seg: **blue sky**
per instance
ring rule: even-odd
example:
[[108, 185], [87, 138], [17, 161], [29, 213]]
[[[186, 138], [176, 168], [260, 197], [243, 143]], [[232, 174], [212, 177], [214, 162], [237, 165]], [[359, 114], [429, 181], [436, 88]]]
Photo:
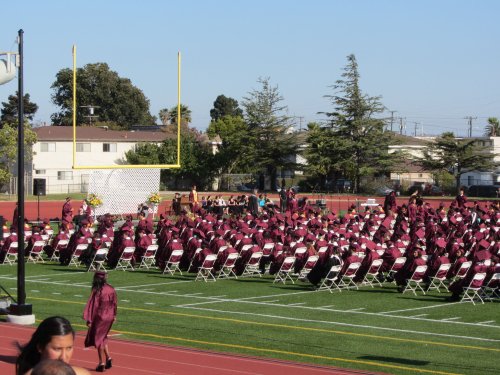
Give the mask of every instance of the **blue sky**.
[[[464, 116], [474, 116], [473, 135], [482, 135], [488, 116], [500, 117], [500, 28], [498, 21], [500, 2], [493, 0], [423, 0], [419, 1], [373, 0], [254, 0], [250, 1], [232, 0], [135, 1], [129, 0], [41, 1], [26, 0], [3, 3], [0, 27], [0, 51], [17, 50], [15, 39], [20, 28], [24, 29], [25, 71], [25, 90], [40, 107], [35, 119], [37, 123], [50, 122], [50, 117], [57, 109], [51, 102], [51, 86], [58, 70], [72, 66], [71, 46], [76, 43], [78, 50], [77, 63], [80, 67], [88, 63], [105, 62], [121, 76], [129, 78], [150, 99], [152, 115], [157, 115], [160, 109], [177, 105], [177, 50], [182, 52], [182, 102], [192, 109], [193, 126], [204, 131], [210, 120], [209, 112], [216, 97], [221, 93], [239, 101], [254, 89], [259, 89], [258, 77], [270, 77], [272, 85], [277, 85], [291, 116], [297, 116], [296, 124], [323, 120], [319, 112], [331, 110], [331, 104], [322, 96], [333, 93], [329, 87], [339, 78], [348, 54], [355, 53], [359, 66], [362, 90], [370, 95], [381, 95], [383, 105], [405, 119], [407, 134], [430, 134], [454, 131], [456, 135], [466, 135], [468, 126]], [[0, 86], [0, 101], [5, 101], [17, 88], [16, 81]]]

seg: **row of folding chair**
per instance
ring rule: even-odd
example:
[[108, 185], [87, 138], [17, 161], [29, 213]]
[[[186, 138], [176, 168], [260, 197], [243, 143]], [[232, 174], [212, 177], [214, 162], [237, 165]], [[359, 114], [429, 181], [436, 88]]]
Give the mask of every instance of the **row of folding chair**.
[[488, 301], [500, 300], [500, 273], [494, 273], [491, 278], [486, 285], [484, 282], [486, 277], [486, 273], [476, 273], [471, 280], [468, 286], [464, 288], [463, 294], [461, 302], [471, 302], [475, 305], [475, 301], [481, 302], [483, 304], [485, 300]]

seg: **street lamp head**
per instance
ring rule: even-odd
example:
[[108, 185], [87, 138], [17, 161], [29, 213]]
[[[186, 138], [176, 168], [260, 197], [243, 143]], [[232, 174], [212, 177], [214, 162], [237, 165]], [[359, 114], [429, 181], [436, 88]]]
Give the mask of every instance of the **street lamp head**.
[[0, 59], [0, 85], [7, 83], [13, 79], [15, 78], [16, 70], [14, 63], [10, 60], [10, 54], [8, 60], [2, 59]]

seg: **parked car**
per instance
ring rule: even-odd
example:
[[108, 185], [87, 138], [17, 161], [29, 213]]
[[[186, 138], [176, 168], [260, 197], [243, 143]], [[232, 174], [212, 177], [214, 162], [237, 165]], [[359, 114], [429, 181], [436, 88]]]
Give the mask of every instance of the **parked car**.
[[237, 190], [243, 192], [250, 192], [252, 189], [249, 187], [243, 184], [241, 184], [236, 186]]
[[395, 190], [386, 186], [382, 186], [376, 189], [376, 195], [381, 196], [385, 196]]
[[467, 194], [471, 197], [480, 197], [495, 198], [499, 198], [500, 196], [500, 186], [494, 185], [470, 185], [467, 190]]

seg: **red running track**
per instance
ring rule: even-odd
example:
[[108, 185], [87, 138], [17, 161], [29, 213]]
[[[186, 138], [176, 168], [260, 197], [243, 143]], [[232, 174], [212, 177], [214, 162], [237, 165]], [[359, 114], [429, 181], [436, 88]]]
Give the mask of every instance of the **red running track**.
[[[232, 355], [186, 348], [121, 340], [114, 338], [110, 338], [109, 346], [113, 356], [113, 368], [105, 372], [109, 374], [124, 375], [218, 375], [234, 374], [239, 375], [320, 375], [375, 374], [370, 372], [304, 364], [286, 361], [255, 358], [248, 356]], [[35, 328], [15, 325], [7, 323], [0, 324], [0, 374], [15, 374], [15, 360], [18, 353], [15, 342], [26, 343], [30, 337]], [[84, 332], [78, 332], [76, 338], [75, 347], [71, 363], [76, 366], [82, 367], [93, 371], [97, 363], [97, 351], [93, 348], [85, 349], [83, 346]]]
[[[360, 197], [343, 195], [339, 196], [326, 196], [326, 202], [328, 210], [338, 213], [342, 210], [347, 210], [352, 204], [366, 202], [367, 197]], [[40, 201], [40, 210], [39, 215], [40, 219], [61, 217], [61, 212], [64, 201]], [[29, 220], [36, 220], [38, 216], [38, 205], [36, 201], [25, 201], [25, 217]], [[0, 202], [0, 215], [10, 222], [11, 222], [15, 206], [15, 202]], [[443, 201], [447, 207], [453, 198], [447, 197], [440, 199], [427, 200], [433, 208], [437, 208]], [[165, 200], [161, 202], [158, 211], [160, 213], [169, 212], [170, 208], [170, 201]], [[398, 206], [408, 202], [407, 197], [397, 198]], [[78, 210], [80, 202], [77, 200], [73, 200], [73, 205], [75, 212]], [[310, 200], [314, 201], [322, 197], [319, 195], [307, 195]], [[376, 202], [380, 204], [384, 203], [384, 197], [376, 197]], [[270, 196], [277, 202], [279, 196]]]

